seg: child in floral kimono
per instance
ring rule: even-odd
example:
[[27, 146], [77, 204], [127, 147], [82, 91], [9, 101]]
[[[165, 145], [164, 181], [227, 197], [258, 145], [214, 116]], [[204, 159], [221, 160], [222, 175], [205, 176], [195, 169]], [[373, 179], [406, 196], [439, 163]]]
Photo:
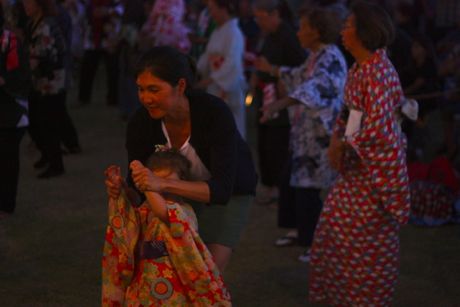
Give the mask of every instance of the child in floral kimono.
[[[163, 195], [150, 191], [143, 191], [147, 200], [138, 207], [133, 207], [125, 188], [118, 199], [109, 199], [109, 223], [106, 234], [102, 265], [103, 269], [102, 306], [231, 306], [230, 296], [210, 253], [198, 234], [196, 218], [190, 206], [186, 204], [178, 197], [171, 195]], [[146, 164], [156, 176], [172, 179], [186, 179], [191, 163], [178, 152], [167, 150], [154, 152]], [[119, 167], [108, 168], [106, 175], [114, 180], [120, 179]], [[134, 173], [144, 166], [138, 161], [133, 161], [130, 166]]]

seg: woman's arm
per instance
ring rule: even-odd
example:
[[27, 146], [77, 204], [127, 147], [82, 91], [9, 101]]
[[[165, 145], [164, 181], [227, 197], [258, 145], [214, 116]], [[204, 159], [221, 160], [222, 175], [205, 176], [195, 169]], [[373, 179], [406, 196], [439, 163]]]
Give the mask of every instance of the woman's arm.
[[[210, 190], [208, 184], [202, 181], [198, 181], [194, 182], [190, 181], [178, 180], [161, 178], [156, 176], [147, 168], [143, 166], [141, 162], [134, 160], [130, 165], [133, 180], [136, 186], [139, 190], [144, 191], [146, 196], [149, 201], [158, 202], [157, 197], [148, 194], [154, 194], [167, 192], [187, 198], [202, 202], [209, 203], [210, 201]], [[162, 209], [158, 209], [158, 213], [163, 214]], [[157, 192], [155, 193], [148, 193], [150, 192]]]

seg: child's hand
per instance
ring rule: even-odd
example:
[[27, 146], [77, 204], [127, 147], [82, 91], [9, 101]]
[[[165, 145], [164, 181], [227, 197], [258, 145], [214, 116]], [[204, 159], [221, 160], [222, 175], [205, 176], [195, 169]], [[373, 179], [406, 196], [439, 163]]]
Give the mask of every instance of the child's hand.
[[105, 182], [107, 193], [110, 198], [117, 199], [119, 196], [121, 192], [123, 181], [121, 174], [120, 167], [115, 165], [111, 165], [106, 169], [104, 173], [106, 177]]
[[142, 192], [148, 191], [159, 192], [161, 191], [160, 184], [160, 179], [156, 176], [138, 160], [135, 160], [130, 163], [130, 168], [132, 172], [132, 177], [135, 184], [138, 190]]

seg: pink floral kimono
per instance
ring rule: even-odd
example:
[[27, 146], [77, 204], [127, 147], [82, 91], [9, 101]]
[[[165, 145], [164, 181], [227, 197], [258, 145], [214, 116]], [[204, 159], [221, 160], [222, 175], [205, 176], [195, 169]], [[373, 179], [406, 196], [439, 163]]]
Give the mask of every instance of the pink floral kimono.
[[197, 232], [196, 221], [193, 211], [188, 205], [181, 205], [177, 203], [168, 203], [169, 225], [156, 218], [146, 203], [136, 209], [131, 206], [122, 194], [118, 200], [109, 200], [109, 219], [103, 253], [102, 269], [102, 306], [231, 306], [230, 296], [209, 251], [202, 241]]
[[183, 22], [183, 19], [186, 12], [185, 9], [185, 5], [183, 0], [156, 0], [147, 21], [144, 25], [142, 31], [147, 34], [154, 42], [154, 46], [170, 46], [175, 47], [184, 52], [188, 52], [191, 47], [190, 41], [188, 37], [189, 30]]

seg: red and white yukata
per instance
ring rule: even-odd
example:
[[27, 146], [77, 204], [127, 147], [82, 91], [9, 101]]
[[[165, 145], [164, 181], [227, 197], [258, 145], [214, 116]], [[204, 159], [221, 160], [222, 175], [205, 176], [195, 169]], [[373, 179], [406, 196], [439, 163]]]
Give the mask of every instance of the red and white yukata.
[[343, 136], [349, 110], [362, 111], [361, 128], [346, 138], [347, 145], [343, 158], [341, 174], [328, 195], [316, 230], [311, 252], [309, 296], [311, 301], [318, 301], [338, 306], [390, 306], [398, 275], [399, 253], [399, 227], [407, 222], [410, 208], [410, 199], [405, 152], [405, 141], [395, 114], [400, 105], [402, 93], [398, 76], [384, 50], [377, 50], [369, 59], [359, 65], [355, 63], [349, 71], [345, 88], [345, 107], [338, 119], [335, 129], [339, 136]]

